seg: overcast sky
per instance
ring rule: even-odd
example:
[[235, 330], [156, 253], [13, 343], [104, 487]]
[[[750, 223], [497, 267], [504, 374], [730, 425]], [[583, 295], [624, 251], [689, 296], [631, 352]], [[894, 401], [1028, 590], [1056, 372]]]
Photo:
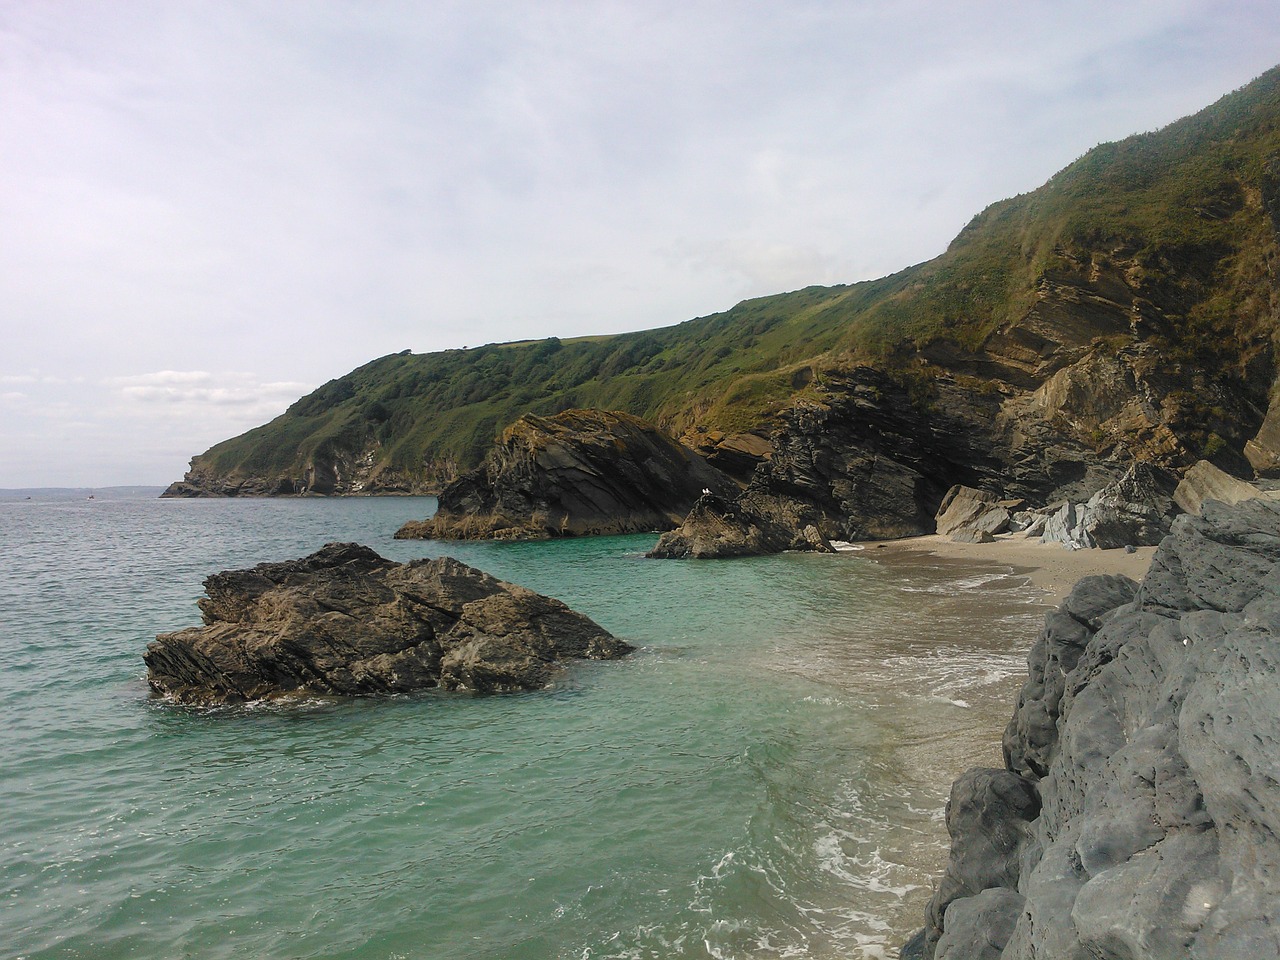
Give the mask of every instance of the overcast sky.
[[385, 353], [662, 326], [722, 310], [747, 297], [880, 276], [937, 255], [968, 220], [990, 202], [1034, 188], [1095, 144], [1164, 125], [1215, 100], [1280, 61], [1280, 7], [1271, 0], [1108, 2], [836, 2], [453, 2], [0, 0], [0, 487], [166, 483], [181, 477], [192, 454], [269, 419], [312, 388]]

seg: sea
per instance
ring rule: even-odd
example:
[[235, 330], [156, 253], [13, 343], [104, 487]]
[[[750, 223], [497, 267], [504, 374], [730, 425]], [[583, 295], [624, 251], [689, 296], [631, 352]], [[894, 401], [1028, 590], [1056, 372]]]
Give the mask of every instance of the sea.
[[[157, 488], [7, 491], [0, 498], [0, 956], [15, 958], [458, 960], [604, 960], [608, 958], [889, 958], [917, 927], [948, 850], [942, 812], [951, 779], [970, 765], [1000, 765], [999, 739], [1045, 610], [1039, 593], [1013, 571], [876, 548], [715, 561], [646, 560], [655, 536], [596, 537], [537, 543], [452, 543], [393, 540], [397, 527], [434, 511], [433, 498], [159, 500]], [[622, 661], [575, 663], [546, 691], [488, 696], [438, 692], [370, 699], [311, 699], [212, 710], [177, 706], [150, 692], [141, 655], [155, 634], [200, 623], [196, 602], [209, 573], [305, 555], [332, 541], [358, 541], [397, 561], [445, 554], [561, 600], [639, 648]]]

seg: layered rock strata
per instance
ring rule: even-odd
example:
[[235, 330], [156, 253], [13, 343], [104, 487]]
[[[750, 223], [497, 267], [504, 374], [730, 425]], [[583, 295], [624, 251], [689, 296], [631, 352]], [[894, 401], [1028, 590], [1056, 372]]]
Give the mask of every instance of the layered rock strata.
[[399, 563], [386, 560], [364, 545], [331, 543], [309, 557], [216, 574], [205, 579], [206, 596], [198, 601], [204, 625], [159, 635], [144, 654], [150, 687], [178, 702], [203, 705], [246, 702], [288, 695], [363, 695], [410, 692], [433, 687], [494, 692], [546, 687], [562, 663], [575, 658], [610, 659], [628, 654], [633, 648], [559, 601], [497, 579], [448, 557]]
[[[946, 491], [956, 482], [988, 487], [998, 483], [1000, 464], [990, 453], [994, 440], [990, 429], [999, 410], [998, 398], [973, 397], [948, 380], [930, 385], [939, 395], [932, 399], [912, 396], [910, 386], [868, 366], [846, 371], [826, 371], [814, 385], [816, 400], [792, 406], [771, 438], [772, 452], [756, 469], [731, 512], [687, 516], [678, 534], [664, 538], [661, 556], [736, 556], [741, 543], [760, 542], [762, 552], [775, 552], [805, 539], [804, 531], [811, 527], [826, 540], [888, 539], [933, 532], [935, 512]], [[698, 549], [717, 542], [727, 544], [727, 554]], [[775, 534], [761, 538], [751, 528], [775, 530]]]
[[1092, 548], [1112, 549], [1127, 546], [1149, 546], [1158, 544], [1168, 532], [1177, 510], [1172, 495], [1175, 488], [1175, 479], [1166, 472], [1145, 463], [1136, 463], [1120, 477], [1081, 503], [1067, 502], [1046, 517], [1040, 533], [1042, 542], [1057, 542], [1071, 549]]
[[903, 956], [958, 960], [1227, 960], [1280, 957], [1280, 593], [1280, 503], [1256, 498], [1231, 507], [1208, 500], [1201, 516], [1181, 515], [1159, 547], [1141, 586], [1120, 577], [1086, 577], [1047, 621], [1028, 658], [1028, 678], [1004, 738], [1005, 770], [972, 770], [956, 781], [946, 815], [953, 842], [949, 866], [928, 908], [926, 928], [903, 950]]
[[569, 410], [550, 418], [526, 415], [506, 430], [482, 467], [449, 484], [439, 496], [439, 510], [431, 519], [404, 524], [396, 538], [427, 539], [529, 539], [666, 530], [676, 525], [703, 493], [731, 494], [739, 487], [691, 450], [653, 426], [628, 414], [595, 410]]

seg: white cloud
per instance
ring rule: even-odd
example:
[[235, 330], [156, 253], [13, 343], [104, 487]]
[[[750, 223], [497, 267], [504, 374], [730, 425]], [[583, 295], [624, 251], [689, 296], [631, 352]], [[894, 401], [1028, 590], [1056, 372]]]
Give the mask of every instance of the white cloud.
[[[987, 203], [1033, 187], [1097, 142], [1161, 125], [1211, 101], [1271, 66], [1280, 45], [1280, 7], [1259, 1], [1164, 0], [945, 4], [911, 0], [593, 4], [571, 2], [353, 5], [332, 0], [284, 6], [234, 0], [213, 4], [123, 0], [109, 4], [0, 4], [0, 302], [5, 303], [5, 383], [30, 394], [45, 427], [21, 435], [29, 454], [0, 469], [0, 484], [27, 485], [34, 469], [71, 469], [95, 443], [135, 479], [173, 480], [175, 467], [131, 452], [163, 423], [185, 458], [278, 412], [307, 389], [382, 354], [495, 341], [659, 326], [727, 308], [739, 299], [807, 285], [868, 279], [933, 256]], [[24, 423], [0, 424], [0, 449], [14, 448]], [[68, 410], [94, 410], [93, 429], [71, 430]]]
[[312, 389], [315, 385], [289, 381], [262, 382], [252, 374], [243, 372], [213, 373], [205, 371], [165, 371], [109, 378], [103, 382], [126, 400], [146, 404], [175, 404], [229, 408], [247, 408], [253, 417], [263, 410], [282, 412], [285, 406]]

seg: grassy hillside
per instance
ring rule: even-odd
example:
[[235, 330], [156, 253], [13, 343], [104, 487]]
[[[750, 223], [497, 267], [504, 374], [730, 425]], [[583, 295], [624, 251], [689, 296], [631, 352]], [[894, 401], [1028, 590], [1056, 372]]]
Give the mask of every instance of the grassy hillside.
[[1103, 262], [1114, 265], [1156, 321], [1134, 333], [1157, 344], [1173, 360], [1216, 370], [1265, 404], [1276, 323], [1270, 267], [1280, 209], [1280, 67], [1205, 110], [1160, 130], [1095, 148], [1033, 192], [994, 204], [975, 217], [940, 257], [885, 278], [847, 286], [809, 288], [741, 303], [727, 311], [661, 329], [620, 335], [494, 345], [422, 355], [406, 352], [373, 361], [301, 398], [276, 420], [215, 446], [197, 460], [198, 470], [224, 477], [295, 476], [317, 459], [361, 463], [367, 476], [431, 482], [477, 463], [501, 428], [526, 411], [547, 415], [572, 407], [618, 408], [655, 421], [678, 433], [698, 425], [729, 432], [763, 427], [809, 381], [808, 367], [863, 362], [918, 372], [917, 352], [939, 341], [976, 356], [994, 333], [1019, 323], [1053, 276]]

